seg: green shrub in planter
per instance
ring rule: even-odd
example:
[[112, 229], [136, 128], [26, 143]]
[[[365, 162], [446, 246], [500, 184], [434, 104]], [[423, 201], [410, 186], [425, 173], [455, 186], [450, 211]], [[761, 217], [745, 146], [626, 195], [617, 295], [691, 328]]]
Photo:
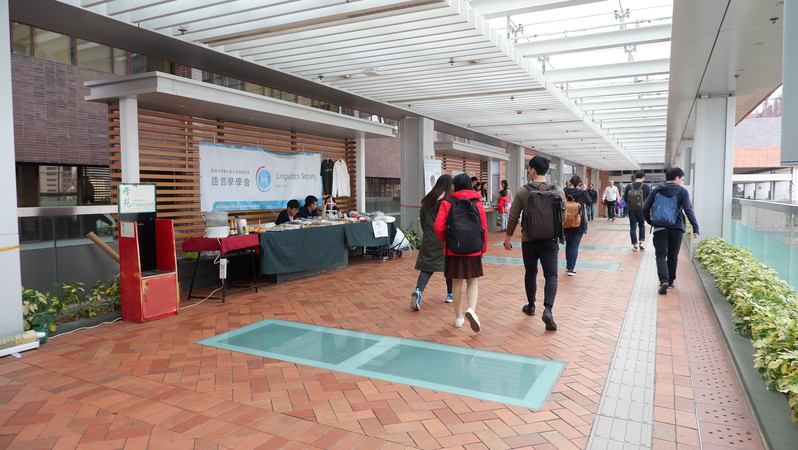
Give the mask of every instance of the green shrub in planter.
[[704, 239], [696, 247], [696, 257], [713, 277], [719, 290], [724, 294], [733, 306], [737, 331], [751, 338], [755, 351], [754, 366], [762, 375], [767, 387], [786, 394], [792, 411], [792, 421], [798, 424], [798, 296], [788, 284], [778, 278], [773, 270], [759, 261], [746, 249], [733, 246], [718, 238]]

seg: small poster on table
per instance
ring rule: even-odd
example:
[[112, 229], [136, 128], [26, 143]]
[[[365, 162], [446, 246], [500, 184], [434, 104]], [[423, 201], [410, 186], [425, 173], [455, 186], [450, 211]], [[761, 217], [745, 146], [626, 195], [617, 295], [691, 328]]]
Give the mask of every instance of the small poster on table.
[[386, 221], [380, 220], [374, 220], [370, 222], [372, 223], [373, 233], [375, 238], [387, 237], [389, 236], [388, 229], [388, 225]]
[[155, 184], [119, 184], [118, 189], [118, 198], [119, 214], [140, 213], [156, 213], [156, 197]]

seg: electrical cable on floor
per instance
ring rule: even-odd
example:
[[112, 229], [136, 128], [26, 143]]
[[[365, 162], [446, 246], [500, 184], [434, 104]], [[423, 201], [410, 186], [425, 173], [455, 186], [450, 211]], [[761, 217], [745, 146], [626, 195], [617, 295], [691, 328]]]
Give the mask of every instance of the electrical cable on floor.
[[78, 328], [67, 332], [56, 334], [58, 335], [49, 335], [48, 340], [54, 339], [54, 338], [73, 333], [77, 331], [95, 328], [100, 326], [103, 325], [113, 323], [122, 319], [123, 318], [119, 317], [111, 321], [101, 323], [93, 326], [83, 327]]
[[224, 283], [223, 285], [218, 287], [207, 296], [203, 299], [196, 303], [179, 308], [178, 309], [180, 310], [196, 306], [202, 303], [207, 300], [220, 289], [224, 288]]

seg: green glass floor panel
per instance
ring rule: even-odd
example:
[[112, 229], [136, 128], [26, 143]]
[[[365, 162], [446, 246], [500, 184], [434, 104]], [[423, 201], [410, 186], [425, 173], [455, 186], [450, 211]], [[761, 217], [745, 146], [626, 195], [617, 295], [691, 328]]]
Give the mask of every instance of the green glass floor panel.
[[198, 344], [398, 383], [492, 401], [535, 409], [540, 409], [563, 371], [566, 363], [536, 358], [372, 334], [273, 319], [269, 319], [199, 341]]
[[[604, 246], [580, 245], [579, 248], [581, 250], [602, 251], [627, 253], [631, 251], [630, 247]], [[521, 242], [519, 241], [517, 242], [511, 242], [512, 248], [521, 247]], [[565, 244], [559, 244], [560, 249], [565, 249]], [[495, 244], [497, 246], [502, 246], [505, 244], [502, 242]]]
[[[611, 272], [615, 272], [619, 270], [621, 264], [615, 263], [601, 263], [577, 261], [575, 269], [578, 270], [590, 270]], [[493, 264], [510, 265], [523, 266], [523, 258], [517, 257], [506, 257], [484, 256], [483, 254], [483, 264]], [[566, 260], [558, 260], [558, 268], [566, 268]]]

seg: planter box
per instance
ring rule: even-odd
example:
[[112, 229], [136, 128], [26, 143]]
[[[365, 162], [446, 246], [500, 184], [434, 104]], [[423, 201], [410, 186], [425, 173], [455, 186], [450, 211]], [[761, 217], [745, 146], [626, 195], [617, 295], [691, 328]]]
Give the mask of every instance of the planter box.
[[714, 279], [696, 258], [691, 259], [706, 293], [711, 311], [730, 356], [731, 362], [754, 416], [755, 423], [770, 448], [777, 449], [795, 448], [798, 441], [798, 424], [791, 422], [791, 412], [786, 395], [776, 391], [767, 390], [763, 378], [754, 366], [754, 356], [755, 350], [750, 339], [736, 332], [732, 315], [732, 305], [716, 287]]

